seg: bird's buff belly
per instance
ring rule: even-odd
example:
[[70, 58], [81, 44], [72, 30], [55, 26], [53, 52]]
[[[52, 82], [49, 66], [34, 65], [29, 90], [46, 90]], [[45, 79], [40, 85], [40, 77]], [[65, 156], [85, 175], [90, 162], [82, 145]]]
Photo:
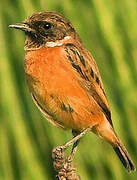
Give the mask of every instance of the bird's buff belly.
[[[28, 84], [28, 85], [34, 101], [37, 106], [39, 109], [49, 122], [58, 127], [60, 127], [64, 129], [72, 129], [76, 130], [81, 131], [86, 128], [89, 127], [95, 126], [99, 121], [101, 118], [101, 114], [97, 112], [97, 109], [95, 104], [91, 102], [89, 97], [85, 95], [85, 97], [80, 97], [80, 91], [77, 91], [77, 97], [75, 93], [72, 95], [73, 94], [68, 94], [65, 89], [57, 88], [51, 90], [48, 86], [47, 89], [43, 84], [38, 81], [34, 81], [30, 75], [26, 76]], [[95, 120], [98, 119], [98, 121]]]

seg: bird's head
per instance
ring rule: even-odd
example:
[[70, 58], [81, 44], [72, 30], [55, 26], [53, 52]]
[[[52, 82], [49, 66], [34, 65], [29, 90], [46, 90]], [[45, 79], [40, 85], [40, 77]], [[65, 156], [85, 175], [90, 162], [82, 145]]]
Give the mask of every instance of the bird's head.
[[76, 34], [74, 29], [72, 25], [67, 19], [63, 17], [59, 14], [55, 12], [45, 11], [46, 12], [41, 12], [35, 13], [33, 14], [24, 21], [21, 23], [16, 24], [8, 26], [11, 28], [15, 28], [24, 31], [26, 36], [25, 48], [26, 50], [33, 49], [38, 49], [47, 45], [52, 46], [56, 45], [55, 44], [59, 45], [59, 42], [61, 45], [61, 40], [65, 39], [74, 38], [75, 38]]

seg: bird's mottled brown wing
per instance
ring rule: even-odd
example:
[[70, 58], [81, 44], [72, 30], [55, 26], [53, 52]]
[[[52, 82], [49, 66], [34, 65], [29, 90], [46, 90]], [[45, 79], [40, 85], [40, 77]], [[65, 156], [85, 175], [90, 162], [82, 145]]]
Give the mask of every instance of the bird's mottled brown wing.
[[65, 47], [65, 49], [68, 59], [75, 70], [80, 78], [78, 78], [79, 82], [84, 89], [86, 90], [89, 95], [93, 97], [97, 104], [98, 104], [108, 120], [113, 127], [112, 123], [110, 110], [108, 102], [106, 96], [103, 86], [103, 85], [98, 68], [95, 61], [88, 51], [83, 48], [79, 49], [73, 44], [66, 44]]

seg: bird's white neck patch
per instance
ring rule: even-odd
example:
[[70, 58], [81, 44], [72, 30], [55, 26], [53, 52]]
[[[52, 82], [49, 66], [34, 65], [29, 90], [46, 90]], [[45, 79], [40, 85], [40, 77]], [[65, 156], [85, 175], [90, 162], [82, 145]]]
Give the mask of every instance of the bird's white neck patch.
[[66, 36], [66, 37], [63, 38], [65, 39], [54, 41], [56, 42], [52, 41], [46, 43], [46, 47], [53, 47], [62, 46], [63, 45], [65, 41], [69, 40], [71, 37], [70, 36]]

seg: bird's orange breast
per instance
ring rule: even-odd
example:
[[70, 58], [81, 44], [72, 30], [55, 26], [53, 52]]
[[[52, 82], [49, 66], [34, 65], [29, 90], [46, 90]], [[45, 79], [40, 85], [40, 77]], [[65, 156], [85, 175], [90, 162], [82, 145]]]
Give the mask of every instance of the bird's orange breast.
[[38, 102], [53, 118], [55, 120], [64, 127], [79, 130], [81, 130], [89, 126], [92, 126], [98, 123], [102, 119], [103, 115], [100, 110], [96, 103], [87, 93], [82, 87], [79, 82], [79, 78], [76, 71], [72, 67], [66, 55], [65, 51], [63, 47], [59, 47], [49, 48], [48, 47], [33, 51], [27, 51], [25, 58], [25, 69], [27, 80], [28, 85], [31, 92], [36, 97]]

